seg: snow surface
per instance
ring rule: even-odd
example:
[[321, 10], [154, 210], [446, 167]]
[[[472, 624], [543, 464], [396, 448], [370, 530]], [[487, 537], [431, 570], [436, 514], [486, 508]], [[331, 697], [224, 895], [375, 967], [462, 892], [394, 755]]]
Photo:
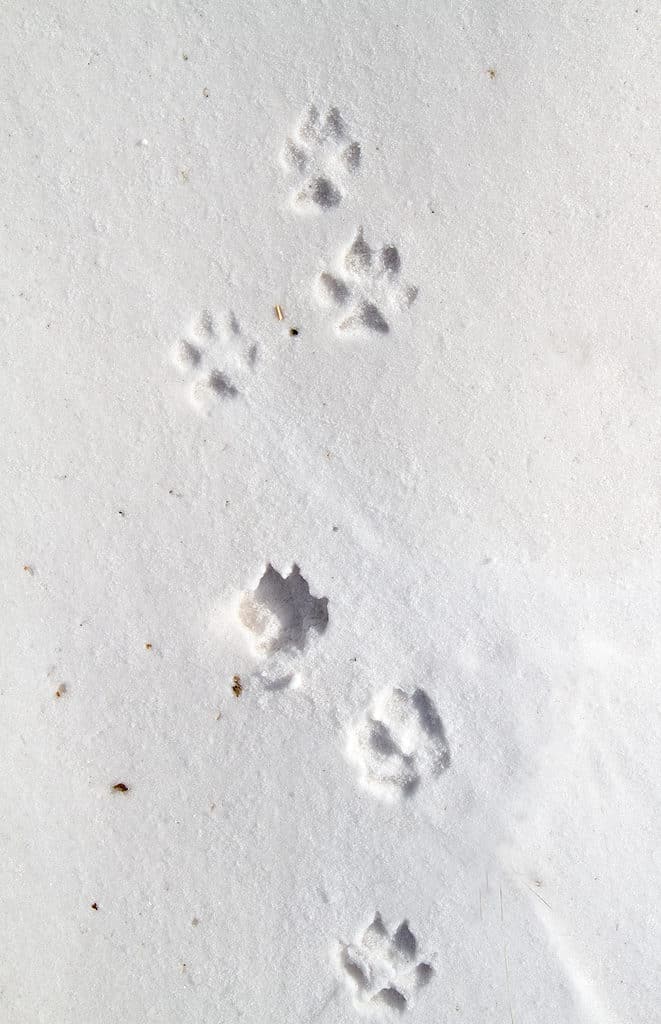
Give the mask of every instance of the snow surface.
[[0, 732], [0, 1021], [4, 1024], [267, 1024], [402, 1019], [413, 1024], [648, 1024], [659, 1019], [660, 598], [659, 359], [659, 8], [657, 3], [319, 0], [250, 4], [158, 0], [143, 4], [43, 0], [1, 9], [2, 106], [3, 623]]

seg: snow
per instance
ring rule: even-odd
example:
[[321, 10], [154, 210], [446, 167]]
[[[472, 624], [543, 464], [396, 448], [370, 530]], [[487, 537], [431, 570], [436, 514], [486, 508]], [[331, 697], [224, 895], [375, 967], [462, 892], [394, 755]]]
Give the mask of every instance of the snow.
[[348, 1023], [361, 1019], [494, 1024], [640, 1024], [658, 1019], [660, 750], [657, 680], [659, 661], [659, 26], [655, 4], [323, 2], [238, 5], [159, 0], [142, 5], [41, 3], [4, 8], [0, 41], [3, 107], [2, 431], [4, 640], [0, 681], [0, 910], [0, 1020], [5, 1024]]

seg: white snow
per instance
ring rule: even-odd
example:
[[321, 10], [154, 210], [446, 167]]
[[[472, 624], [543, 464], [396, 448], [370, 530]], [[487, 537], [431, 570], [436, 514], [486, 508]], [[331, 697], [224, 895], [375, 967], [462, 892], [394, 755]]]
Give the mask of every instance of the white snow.
[[0, 676], [0, 1021], [4, 1024], [345, 1024], [366, 1018], [421, 1024], [649, 1024], [659, 1018], [661, 749], [658, 680], [660, 659], [659, 292], [659, 12], [657, 4], [357, 0], [253, 5], [163, 0], [140, 4], [37, 2], [0, 12], [2, 99], [2, 562], [4, 640]]

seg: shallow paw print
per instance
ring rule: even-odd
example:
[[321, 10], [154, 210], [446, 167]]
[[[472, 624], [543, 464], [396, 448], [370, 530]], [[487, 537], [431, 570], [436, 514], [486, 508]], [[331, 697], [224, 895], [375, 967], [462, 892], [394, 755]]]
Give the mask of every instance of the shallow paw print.
[[299, 212], [328, 210], [338, 206], [343, 198], [345, 181], [359, 169], [361, 152], [359, 143], [349, 138], [344, 122], [337, 107], [330, 108], [323, 120], [316, 106], [310, 106], [293, 134], [286, 140], [281, 156], [283, 165], [287, 173], [296, 177], [297, 183], [291, 195], [292, 204]]
[[[177, 341], [171, 350], [171, 360], [186, 382], [191, 403], [202, 413], [209, 412], [213, 404], [220, 399], [234, 398], [240, 393], [233, 380], [233, 374], [240, 370], [241, 364], [253, 366], [256, 358], [256, 346], [245, 346], [239, 326], [233, 314], [229, 313], [218, 322], [208, 310], [203, 310], [192, 322], [186, 336]], [[217, 356], [221, 347], [224, 364], [233, 363], [232, 375], [226, 366], [218, 366]]]
[[410, 694], [396, 686], [383, 691], [374, 698], [370, 706], [349, 731], [347, 753], [358, 769], [362, 781], [375, 796], [386, 799], [412, 795], [421, 784], [442, 774], [450, 765], [451, 758], [443, 724], [434, 704], [424, 690], [417, 688]]
[[434, 971], [430, 964], [418, 959], [417, 940], [406, 920], [402, 921], [392, 934], [387, 929], [378, 911], [369, 925], [354, 943], [339, 943], [338, 962], [345, 981], [352, 993], [357, 1008], [391, 1010], [402, 1013], [409, 1007], [417, 991], [432, 979]]
[[320, 274], [316, 283], [317, 298], [323, 306], [338, 308], [344, 312], [335, 326], [341, 334], [364, 333], [387, 333], [390, 329], [389, 316], [409, 307], [417, 297], [418, 288], [401, 282], [401, 259], [399, 251], [395, 245], [385, 243], [379, 250], [373, 250], [366, 241], [361, 226], [351, 244], [341, 255], [335, 272], [325, 271]]

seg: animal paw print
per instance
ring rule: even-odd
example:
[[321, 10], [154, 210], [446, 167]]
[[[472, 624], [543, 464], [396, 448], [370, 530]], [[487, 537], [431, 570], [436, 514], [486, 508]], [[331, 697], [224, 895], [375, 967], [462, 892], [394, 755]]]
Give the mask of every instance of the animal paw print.
[[390, 1009], [400, 1013], [407, 1009], [417, 991], [431, 980], [434, 973], [431, 964], [417, 960], [417, 941], [406, 920], [402, 921], [392, 935], [388, 931], [379, 912], [357, 941], [352, 944], [339, 943], [339, 963], [346, 982], [352, 991], [357, 1008]]
[[219, 323], [208, 310], [203, 310], [193, 321], [186, 336], [175, 343], [171, 351], [172, 362], [189, 385], [189, 397], [193, 405], [202, 413], [208, 413], [213, 404], [219, 399], [235, 398], [239, 392], [226, 369], [220, 369], [216, 363], [215, 352], [221, 343], [225, 346], [225, 360], [233, 362], [237, 369], [241, 362], [253, 366], [256, 358], [256, 345], [245, 348], [239, 326], [233, 314], [229, 313]]
[[303, 651], [307, 643], [309, 631], [313, 629], [320, 634], [326, 630], [328, 623], [328, 599], [314, 597], [298, 566], [294, 564], [288, 576], [283, 576], [269, 563], [254, 591], [243, 593], [239, 606], [239, 618], [243, 626], [251, 633], [255, 647], [260, 653], [269, 654], [289, 650]]
[[397, 247], [391, 244], [385, 244], [376, 252], [369, 246], [360, 227], [351, 245], [342, 255], [337, 273], [322, 272], [317, 281], [317, 296], [322, 305], [338, 307], [347, 310], [337, 325], [337, 330], [344, 334], [365, 332], [388, 333], [390, 326], [385, 312], [388, 306], [395, 311], [409, 307], [417, 296], [418, 288], [400, 283], [401, 258]]
[[346, 127], [338, 109], [333, 106], [322, 119], [316, 106], [310, 106], [292, 136], [287, 139], [282, 154], [282, 161], [286, 171], [297, 176], [298, 182], [291, 196], [294, 207], [301, 212], [327, 210], [339, 205], [344, 194], [342, 185], [346, 177], [355, 173], [360, 166], [361, 152], [359, 143], [348, 138]]
[[437, 777], [450, 766], [450, 753], [441, 719], [433, 703], [424, 690], [418, 688], [411, 695], [395, 686], [380, 693], [350, 732], [348, 748], [349, 756], [357, 765], [363, 781], [377, 796], [386, 797], [411, 795], [424, 779]]
[[311, 630], [322, 635], [328, 626], [328, 599], [315, 597], [297, 565], [293, 565], [288, 575], [282, 575], [269, 563], [254, 590], [243, 592], [238, 605], [238, 617], [241, 624], [250, 634], [255, 653], [267, 659], [253, 677], [265, 690], [273, 692], [297, 688], [301, 683], [301, 674], [296, 663], [298, 655], [306, 648]]

